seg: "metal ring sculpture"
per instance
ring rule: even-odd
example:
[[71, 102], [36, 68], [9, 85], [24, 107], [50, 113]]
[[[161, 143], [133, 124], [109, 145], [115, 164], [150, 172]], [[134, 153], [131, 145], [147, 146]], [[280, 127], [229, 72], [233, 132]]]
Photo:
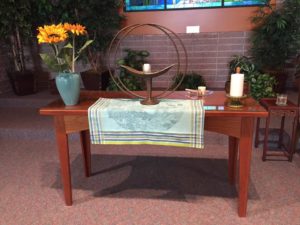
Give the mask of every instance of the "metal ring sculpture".
[[[120, 30], [115, 36], [111, 42], [109, 48], [108, 55], [109, 65], [108, 69], [111, 77], [114, 82], [120, 90], [135, 97], [142, 98], [141, 104], [148, 105], [154, 105], [159, 103], [158, 98], [161, 97], [165, 97], [169, 95], [175, 91], [179, 87], [183, 80], [185, 76], [187, 69], [187, 53], [182, 41], [174, 32], [167, 28], [163, 26], [155, 24], [134, 24], [126, 27]], [[121, 67], [129, 72], [133, 75], [142, 78], [146, 80], [147, 93], [146, 97], [138, 94], [128, 89], [117, 74], [117, 77], [112, 70], [115, 71], [115, 66], [110, 66], [112, 61], [116, 65], [116, 58], [118, 50], [122, 41], [126, 37], [134, 30], [138, 28], [144, 26], [149, 26], [158, 29], [164, 33], [169, 39], [172, 43], [175, 49], [177, 58], [177, 64], [172, 64], [161, 70], [156, 72], [146, 73], [127, 66], [121, 65]], [[172, 85], [170, 85], [163, 91], [159, 94], [152, 96], [152, 78], [160, 76], [169, 71], [169, 70], [176, 65], [176, 76], [181, 72], [183, 74], [180, 80], [176, 86], [172, 88]], [[176, 44], [175, 40], [177, 40], [182, 48], [184, 56], [184, 65], [182, 66], [180, 62], [180, 56], [178, 48]], [[113, 48], [115, 48], [113, 61], [110, 60]]]

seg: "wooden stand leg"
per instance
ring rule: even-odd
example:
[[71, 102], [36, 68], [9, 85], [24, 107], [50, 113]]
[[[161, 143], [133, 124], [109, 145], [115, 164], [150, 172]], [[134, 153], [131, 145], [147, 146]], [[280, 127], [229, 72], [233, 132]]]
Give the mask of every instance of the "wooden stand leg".
[[85, 171], [85, 176], [87, 177], [91, 176], [91, 159], [90, 142], [90, 137], [89, 130], [84, 130], [86, 131], [80, 131], [80, 135], [82, 151], [84, 167]]
[[71, 185], [70, 166], [69, 152], [68, 141], [68, 137], [65, 129], [64, 118], [63, 116], [57, 116], [53, 119], [55, 120], [56, 136], [58, 146], [58, 150], [61, 168], [61, 172], [65, 202], [68, 206], [72, 205], [72, 189]]
[[281, 149], [283, 142], [284, 129], [285, 121], [285, 116], [282, 116], [281, 121], [281, 125], [280, 127], [278, 141], [279, 139], [277, 147], [279, 148], [277, 149]]
[[265, 131], [264, 138], [263, 153], [262, 160], [265, 161], [266, 161], [266, 157], [268, 148], [269, 132], [270, 120], [270, 114], [266, 120]]
[[229, 136], [229, 151], [228, 168], [228, 172], [229, 182], [232, 186], [233, 185], [235, 184], [236, 176], [237, 162], [238, 144], [238, 139], [234, 137]]
[[247, 210], [248, 192], [249, 181], [250, 169], [251, 160], [252, 144], [253, 132], [254, 118], [242, 118], [241, 137], [240, 136], [239, 149], [239, 192], [238, 209], [238, 213], [240, 217], [245, 217], [246, 215]]

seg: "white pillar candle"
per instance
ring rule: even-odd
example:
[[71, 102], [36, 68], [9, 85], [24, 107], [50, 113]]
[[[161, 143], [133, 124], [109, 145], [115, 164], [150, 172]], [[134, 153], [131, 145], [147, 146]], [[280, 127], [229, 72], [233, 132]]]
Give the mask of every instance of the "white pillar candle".
[[151, 65], [149, 64], [143, 64], [143, 72], [146, 73], [151, 73]]
[[231, 74], [230, 89], [230, 96], [235, 97], [242, 97], [243, 95], [244, 78], [244, 74], [235, 73], [237, 74]]

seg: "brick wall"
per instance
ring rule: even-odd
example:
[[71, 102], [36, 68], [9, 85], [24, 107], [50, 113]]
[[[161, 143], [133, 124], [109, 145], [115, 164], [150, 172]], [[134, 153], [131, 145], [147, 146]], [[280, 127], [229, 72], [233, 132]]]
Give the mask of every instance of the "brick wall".
[[[247, 50], [249, 46], [248, 42], [249, 32], [227, 32], [223, 33], [211, 33], [189, 34], [180, 34], [179, 36], [182, 41], [183, 42], [188, 54], [188, 71], [193, 71], [202, 75], [206, 81], [208, 87], [213, 88], [223, 88], [228, 76], [228, 63], [231, 59], [233, 55], [238, 54], [242, 55], [247, 54]], [[122, 41], [122, 45], [121, 48], [127, 48], [139, 50], [148, 50], [150, 53], [149, 62], [152, 66], [153, 70], [159, 70], [166, 66], [176, 62], [176, 53], [172, 44], [168, 37], [164, 35], [131, 35]], [[169, 73], [154, 80], [154, 86], [159, 87], [164, 87], [168, 85], [172, 76], [176, 73], [172, 69]], [[182, 55], [181, 49], [179, 49], [180, 55]]]

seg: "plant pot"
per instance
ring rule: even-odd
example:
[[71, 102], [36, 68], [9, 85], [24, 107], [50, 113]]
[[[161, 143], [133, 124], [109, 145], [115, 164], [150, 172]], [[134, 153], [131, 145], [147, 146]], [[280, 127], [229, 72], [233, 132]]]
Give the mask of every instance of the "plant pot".
[[31, 71], [19, 71], [9, 72], [8, 70], [7, 74], [8, 76], [14, 92], [17, 95], [21, 96], [33, 94], [37, 92], [36, 81], [36, 79], [34, 73]]
[[55, 79], [57, 88], [62, 99], [65, 104], [65, 105], [70, 106], [75, 105], [78, 103], [80, 92], [80, 78], [79, 74], [75, 73], [59, 73], [56, 77]]
[[90, 90], [106, 90], [106, 87], [107, 89], [109, 83], [109, 79], [110, 75], [109, 76], [109, 71], [99, 72], [93, 70], [89, 70], [87, 71], [81, 72], [81, 76], [85, 89]]

